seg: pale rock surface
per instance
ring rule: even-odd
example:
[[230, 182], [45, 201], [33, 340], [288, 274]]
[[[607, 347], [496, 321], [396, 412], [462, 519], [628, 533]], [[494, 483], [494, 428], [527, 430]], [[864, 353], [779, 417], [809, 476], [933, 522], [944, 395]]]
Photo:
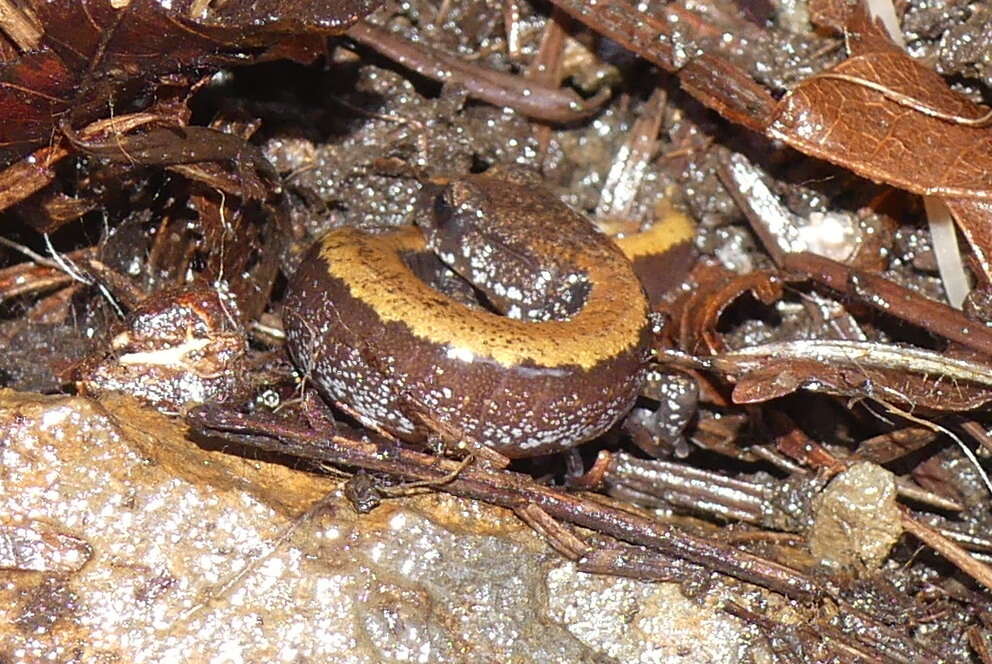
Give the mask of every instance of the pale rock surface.
[[[359, 517], [341, 495], [341, 483], [293, 469], [202, 449], [186, 439], [182, 426], [126, 401], [42, 396], [0, 391], [0, 656], [1, 662], [266, 663], [282, 662], [363, 663], [392, 662], [600, 662], [730, 663], [742, 660], [744, 636], [738, 623], [715, 609], [716, 591], [700, 601], [687, 601], [673, 584], [652, 584], [576, 572], [505, 510], [437, 494], [386, 502], [370, 514]], [[307, 520], [294, 519], [327, 495], [326, 507]]]

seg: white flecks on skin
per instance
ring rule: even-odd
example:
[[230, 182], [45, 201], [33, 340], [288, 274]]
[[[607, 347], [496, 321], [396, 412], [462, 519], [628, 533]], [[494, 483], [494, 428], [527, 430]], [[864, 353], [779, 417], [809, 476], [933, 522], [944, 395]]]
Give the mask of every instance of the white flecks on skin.
[[411, 435], [416, 429], [415, 423], [405, 416], [396, 408], [396, 396], [402, 393], [409, 376], [401, 372], [391, 371], [388, 376], [378, 372], [371, 372], [365, 357], [356, 349], [340, 344], [334, 344], [331, 353], [323, 355], [314, 367], [316, 375], [322, 377], [320, 385], [335, 402], [347, 404], [365, 427], [385, 427], [395, 431], [400, 435]]
[[[342, 344], [328, 344], [316, 362], [315, 375], [324, 391], [335, 401], [349, 405], [348, 409], [366, 426], [383, 427], [401, 436], [411, 436], [422, 427], [406, 415], [401, 407], [409, 394], [416, 394], [416, 406], [428, 411], [438, 422], [448, 423], [466, 439], [506, 452], [535, 453], [563, 449], [603, 433], [631, 404], [627, 395], [634, 392], [626, 386], [610, 385], [602, 389], [598, 398], [590, 399], [573, 392], [565, 392], [542, 403], [535, 403], [535, 396], [529, 392], [507, 393], [494, 388], [483, 402], [469, 400], [449, 385], [435, 383], [446, 373], [438, 367], [428, 370], [422, 379], [426, 384], [398, 370], [393, 356], [384, 357], [382, 368], [388, 368], [385, 373], [368, 365], [367, 354]], [[446, 352], [450, 359], [464, 360], [456, 348]], [[627, 379], [631, 384], [639, 382], [640, 375]]]
[[[448, 442], [488, 445], [511, 456], [564, 449], [602, 433], [629, 407], [642, 378], [635, 358], [644, 333], [635, 328], [609, 337], [612, 323], [578, 328], [590, 341], [562, 351], [554, 334], [533, 342], [540, 350], [532, 352], [526, 342], [533, 338], [519, 326], [498, 327], [502, 334], [490, 344], [484, 325], [459, 318], [455, 335], [431, 327], [433, 318], [417, 312], [433, 312], [428, 299], [409, 312], [406, 299], [397, 304], [389, 298], [402, 292], [403, 283], [392, 283], [380, 299], [375, 268], [388, 264], [388, 275], [399, 274], [392, 254], [363, 263], [347, 252], [356, 243], [337, 236], [320, 249], [332, 279], [343, 281], [359, 305], [368, 307], [383, 323], [399, 325], [387, 334], [344, 304], [314, 316], [317, 325], [334, 327], [315, 340], [315, 362], [297, 361], [333, 400], [344, 406], [361, 421], [418, 441], [432, 429]], [[560, 263], [557, 254], [542, 255], [550, 243], [536, 243], [534, 257], [527, 249], [501, 257], [499, 242], [490, 244], [485, 233], [480, 237], [442, 238], [447, 229], [427, 232], [427, 240], [439, 259], [490, 297], [490, 302], [508, 318], [523, 321], [563, 321], [585, 313], [591, 288], [598, 294], [612, 273]], [[468, 226], [489, 224], [489, 214], [475, 201], [457, 206]], [[617, 299], [599, 296], [597, 313], [609, 310], [604, 304]], [[297, 299], [324, 298], [320, 292], [297, 293]], [[410, 341], [394, 335], [405, 324], [411, 335]], [[632, 278], [631, 311], [636, 311], [636, 283]], [[361, 279], [354, 278], [344, 267], [360, 267]], [[609, 351], [618, 338], [628, 345]], [[398, 235], [397, 247], [403, 246], [406, 235]], [[599, 372], [586, 375], [574, 368]], [[625, 324], [636, 317], [620, 316]], [[385, 357], [387, 350], [399, 355]], [[513, 237], [505, 243], [512, 249]], [[350, 329], [352, 319], [359, 329]]]

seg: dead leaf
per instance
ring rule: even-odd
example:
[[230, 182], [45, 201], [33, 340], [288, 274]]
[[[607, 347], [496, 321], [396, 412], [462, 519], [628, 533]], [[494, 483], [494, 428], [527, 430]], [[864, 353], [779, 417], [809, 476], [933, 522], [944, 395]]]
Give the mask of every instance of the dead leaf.
[[291, 40], [298, 42], [308, 34], [338, 33], [379, 4], [377, 0], [359, 0], [229, 1], [201, 16], [191, 16], [191, 9], [202, 4], [196, 0], [176, 0], [170, 4], [151, 0], [133, 0], [120, 7], [110, 0], [31, 0], [26, 7], [36, 18], [41, 31], [36, 50], [0, 66], [0, 160], [5, 165], [53, 139], [56, 121], [62, 119], [75, 128], [114, 114], [114, 109], [154, 88], [163, 77], [181, 75], [196, 77], [222, 66], [247, 63], [266, 58], [266, 48], [278, 49], [288, 30], [294, 33]]
[[959, 198], [943, 199], [950, 210], [957, 224], [973, 249], [985, 275], [987, 280], [992, 280], [992, 200], [983, 200]]
[[670, 304], [663, 305], [660, 310], [672, 320], [671, 326], [666, 326], [666, 334], [678, 337], [672, 340], [677, 347], [686, 352], [708, 354], [722, 351], [725, 347], [722, 338], [716, 329], [721, 315], [728, 305], [749, 291], [759, 300], [767, 305], [781, 298], [783, 283], [776, 273], [765, 270], [756, 271], [743, 275], [736, 275], [714, 262], [698, 261], [688, 280], [694, 286]]
[[918, 194], [984, 199], [992, 199], [992, 128], [971, 126], [929, 115], [858, 81], [867, 81], [948, 116], [976, 119], [986, 115], [984, 110], [951, 90], [940, 76], [893, 46], [880, 46], [878, 51], [849, 58], [828, 72], [809, 78], [782, 100], [767, 133], [810, 155], [831, 161], [869, 179], [887, 183]]
[[805, 389], [839, 395], [876, 399], [884, 402], [943, 411], [970, 410], [992, 401], [992, 368], [971, 359], [959, 359], [917, 348], [867, 342], [839, 341], [792, 341], [738, 349], [712, 358], [713, 367], [737, 377], [737, 384], [732, 392], [735, 403], [756, 403], [783, 396], [799, 389]]

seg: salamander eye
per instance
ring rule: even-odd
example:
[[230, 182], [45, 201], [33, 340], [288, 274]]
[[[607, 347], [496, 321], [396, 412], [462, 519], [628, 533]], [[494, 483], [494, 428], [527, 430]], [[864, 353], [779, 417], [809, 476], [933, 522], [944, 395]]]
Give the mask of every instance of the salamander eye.
[[434, 207], [433, 212], [435, 225], [439, 227], [447, 224], [455, 213], [455, 209], [449, 200], [450, 190], [446, 189], [438, 194], [434, 200]]

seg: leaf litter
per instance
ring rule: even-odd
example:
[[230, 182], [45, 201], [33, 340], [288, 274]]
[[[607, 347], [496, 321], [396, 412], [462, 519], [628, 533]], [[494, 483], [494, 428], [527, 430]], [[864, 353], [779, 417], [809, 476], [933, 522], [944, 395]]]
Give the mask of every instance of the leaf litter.
[[[218, 435], [371, 473], [386, 488], [409, 482], [507, 506], [591, 571], [696, 582], [702, 569], [780, 591], [807, 614], [803, 626], [785, 625], [744, 598], [726, 610], [753, 625], [780, 661], [988, 661], [989, 493], [973, 489], [987, 479], [979, 471], [939, 472], [965, 451], [978, 468], [986, 463], [992, 376], [988, 297], [992, 248], [992, 126], [983, 93], [992, 82], [960, 45], [982, 30], [980, 22], [931, 17], [920, 2], [901, 7], [903, 24], [915, 26], [904, 51], [860, 6], [811, 2], [810, 16], [837, 32], [817, 31], [775, 2], [761, 18], [731, 2], [633, 4], [555, 0], [553, 12], [520, 2], [516, 12], [479, 2], [405, 3], [287, 3], [32, 2], [4, 3], [0, 57], [0, 207], [5, 210], [0, 336], [9, 348], [0, 378], [17, 389], [113, 391], [136, 381], [133, 363], [179, 345], [222, 348], [223, 356], [189, 355], [181, 366], [157, 367], [154, 405]], [[658, 359], [698, 383], [698, 409], [675, 429], [662, 427], [667, 379], [645, 400], [637, 436], [612, 435], [582, 458], [523, 461], [508, 471], [478, 469], [413, 451], [385, 460], [346, 427], [322, 445], [280, 346], [279, 307], [282, 280], [316, 232], [337, 224], [409, 223], [415, 214], [420, 177], [480, 170], [501, 163], [529, 163], [574, 207], [601, 216], [605, 228], [630, 234], [681, 208], [699, 221], [698, 258], [659, 305]], [[884, 508], [899, 536], [883, 552], [828, 561], [817, 533], [828, 532], [821, 492], [858, 483], [849, 470], [869, 462], [888, 471], [859, 473], [901, 500]], [[943, 201], [966, 240], [964, 264], [975, 283], [959, 308], [946, 304], [918, 196]], [[653, 518], [641, 520], [560, 487], [570, 485], [717, 523], [738, 522], [733, 546], [715, 528], [693, 525], [696, 534]], [[235, 374], [200, 408], [183, 388], [190, 372]], [[965, 75], [951, 81], [908, 53], [941, 47]], [[603, 74], [591, 88], [579, 87], [568, 56]], [[821, 256], [840, 228], [851, 251]], [[577, 539], [568, 523], [596, 531], [609, 541]], [[528, 63], [540, 53], [553, 75], [527, 73]], [[885, 613], [892, 602], [908, 607], [900, 616]], [[916, 541], [940, 557], [917, 557]], [[259, 394], [282, 405], [269, 414]], [[176, 337], [176, 322], [195, 332]]]

